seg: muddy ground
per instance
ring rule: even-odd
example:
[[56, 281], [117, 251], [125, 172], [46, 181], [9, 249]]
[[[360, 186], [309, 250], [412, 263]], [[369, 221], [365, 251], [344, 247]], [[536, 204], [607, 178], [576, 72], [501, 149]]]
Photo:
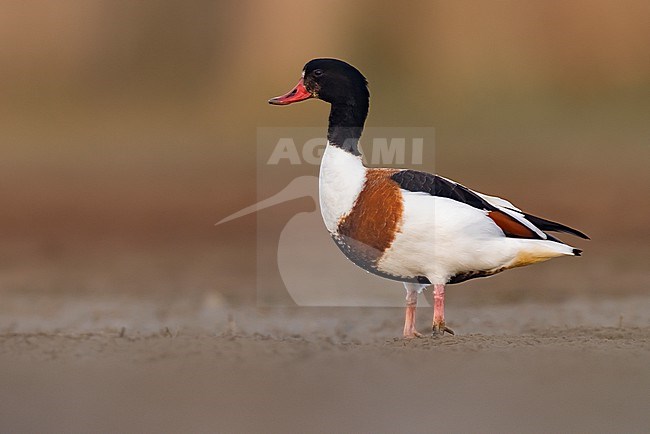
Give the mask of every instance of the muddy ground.
[[[38, 298], [14, 297], [2, 305], [3, 328], [0, 334], [0, 421], [2, 432], [505, 432], [645, 432], [650, 424], [650, 369], [650, 297], [642, 295], [594, 300], [579, 298], [550, 303], [527, 301], [479, 306], [463, 302], [450, 305], [448, 314], [458, 335], [405, 341], [398, 338], [402, 319], [401, 308], [265, 308], [233, 306], [214, 293], [199, 300], [151, 303], [147, 298], [86, 296]], [[430, 318], [429, 307], [419, 309], [419, 329], [424, 330]]]

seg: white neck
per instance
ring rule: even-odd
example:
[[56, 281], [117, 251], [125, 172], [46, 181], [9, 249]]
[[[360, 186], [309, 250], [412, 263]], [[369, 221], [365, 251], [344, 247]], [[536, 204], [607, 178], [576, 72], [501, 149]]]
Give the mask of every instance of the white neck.
[[356, 156], [336, 146], [332, 146], [328, 143], [321, 162], [319, 181], [319, 194], [321, 211], [325, 225], [330, 233], [335, 232], [342, 217], [346, 216], [351, 210], [365, 182], [366, 169], [363, 165], [361, 156]]

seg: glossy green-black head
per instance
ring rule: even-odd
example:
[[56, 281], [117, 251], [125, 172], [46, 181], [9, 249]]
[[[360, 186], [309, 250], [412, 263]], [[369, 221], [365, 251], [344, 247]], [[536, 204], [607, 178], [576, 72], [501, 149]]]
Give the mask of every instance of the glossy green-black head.
[[312, 98], [318, 98], [331, 104], [327, 137], [328, 141], [331, 145], [339, 147], [355, 155], [360, 155], [357, 146], [368, 113], [369, 103], [369, 93], [365, 77], [353, 66], [340, 60], [323, 58], [311, 60], [304, 66], [301, 79], [292, 91], [286, 94], [269, 100], [269, 104], [280, 105], [286, 105]]
[[365, 77], [353, 66], [343, 61], [336, 59], [322, 58], [309, 61], [303, 68], [302, 78], [293, 90], [282, 96], [269, 100], [269, 104], [285, 105], [311, 98], [317, 98], [335, 105], [368, 105], [369, 93]]

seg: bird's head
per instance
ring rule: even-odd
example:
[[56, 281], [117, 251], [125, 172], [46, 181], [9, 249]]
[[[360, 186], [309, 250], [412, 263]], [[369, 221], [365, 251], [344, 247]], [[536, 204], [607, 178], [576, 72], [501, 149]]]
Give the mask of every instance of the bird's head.
[[366, 78], [353, 66], [343, 61], [336, 59], [323, 58], [311, 60], [304, 66], [301, 79], [293, 90], [284, 95], [270, 99], [268, 103], [276, 105], [286, 105], [312, 98], [317, 98], [334, 105], [353, 105], [363, 104], [367, 106], [369, 95]]

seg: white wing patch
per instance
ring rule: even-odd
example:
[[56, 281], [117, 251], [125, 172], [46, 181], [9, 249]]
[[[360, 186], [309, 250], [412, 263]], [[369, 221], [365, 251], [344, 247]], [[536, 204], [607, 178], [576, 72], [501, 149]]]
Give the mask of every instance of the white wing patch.
[[492, 205], [499, 208], [508, 208], [517, 211], [522, 211], [516, 207], [510, 202], [506, 200], [501, 198], [480, 193], [473, 190], [472, 191], [476, 194]]
[[[483, 194], [467, 188], [472, 192], [490, 204], [511, 217], [526, 227], [545, 240], [547, 239], [547, 235], [533, 224], [527, 220], [521, 210], [507, 200], [494, 196]], [[455, 181], [445, 178], [446, 179], [451, 182], [457, 184]]]

